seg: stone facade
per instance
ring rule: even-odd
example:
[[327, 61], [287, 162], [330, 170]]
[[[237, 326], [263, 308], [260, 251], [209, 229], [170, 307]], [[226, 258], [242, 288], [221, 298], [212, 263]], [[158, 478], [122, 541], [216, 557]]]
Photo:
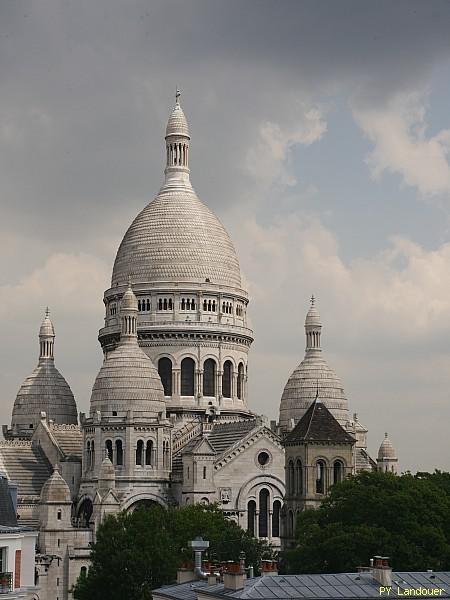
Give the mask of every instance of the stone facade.
[[[287, 383], [280, 405], [280, 424], [269, 427], [267, 420], [252, 413], [248, 399], [248, 353], [254, 337], [247, 320], [248, 295], [242, 284], [238, 258], [228, 233], [212, 211], [199, 200], [190, 182], [189, 159], [190, 133], [178, 96], [167, 126], [165, 181], [155, 199], [140, 212], [127, 231], [117, 253], [110, 288], [104, 292], [105, 324], [98, 334], [105, 359], [93, 386], [89, 412], [76, 419], [76, 407], [70, 387], [53, 365], [54, 329], [47, 313], [40, 331], [40, 363], [25, 387], [30, 401], [27, 409], [23, 387], [15, 402], [11, 428], [3, 427], [7, 440], [0, 443], [0, 470], [19, 485], [18, 510], [22, 521], [39, 528], [39, 551], [36, 558], [41, 600], [71, 600], [71, 590], [80, 574], [89, 568], [89, 547], [104, 516], [155, 504], [162, 506], [217, 502], [228, 517], [280, 549], [282, 537], [282, 514], [293, 515], [307, 507], [317, 506], [327, 491], [337, 461], [341, 466], [339, 478], [374, 464], [367, 452], [366, 428], [349, 415], [348, 403], [340, 381], [324, 360], [320, 346], [321, 320], [313, 301], [305, 323], [307, 354]], [[317, 409], [318, 395], [334, 428], [334, 439], [294, 437], [314, 404]], [[285, 480], [292, 462], [300, 461], [305, 485], [300, 494], [294, 485], [285, 496]], [[319, 461], [323, 461], [325, 487], [323, 492], [314, 491], [314, 474]]]

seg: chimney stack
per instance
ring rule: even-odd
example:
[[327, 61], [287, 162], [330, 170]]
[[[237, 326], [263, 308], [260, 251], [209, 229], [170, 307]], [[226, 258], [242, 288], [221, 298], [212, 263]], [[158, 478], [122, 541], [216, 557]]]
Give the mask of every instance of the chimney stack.
[[375, 563], [373, 569], [373, 575], [376, 581], [382, 586], [388, 586], [388, 587], [392, 585], [392, 569], [389, 565], [389, 557], [375, 556], [374, 559]]

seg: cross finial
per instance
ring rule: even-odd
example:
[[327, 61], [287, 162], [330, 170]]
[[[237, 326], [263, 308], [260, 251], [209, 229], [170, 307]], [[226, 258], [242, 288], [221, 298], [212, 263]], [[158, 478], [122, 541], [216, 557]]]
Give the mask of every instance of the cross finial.
[[311, 303], [311, 307], [315, 306], [315, 297], [313, 293], [311, 296], [310, 303]]
[[179, 99], [181, 95], [181, 93], [177, 85], [176, 90], [176, 97], [175, 95], [176, 101], [176, 105], [178, 105], [180, 104], [180, 100]]
[[49, 315], [49, 308], [47, 305], [45, 312], [46, 317], [50, 316]]
[[131, 274], [129, 274], [128, 277], [128, 286], [130, 289], [131, 285]]
[[385, 433], [385, 438], [389, 437], [388, 436], [388, 434], [386, 431]]

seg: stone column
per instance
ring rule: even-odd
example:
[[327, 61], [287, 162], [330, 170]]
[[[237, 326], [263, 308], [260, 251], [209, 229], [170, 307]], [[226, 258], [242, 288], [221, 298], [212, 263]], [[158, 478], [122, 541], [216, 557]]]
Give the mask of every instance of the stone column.
[[124, 463], [126, 472], [130, 477], [133, 472], [134, 468], [135, 450], [133, 446], [134, 438], [133, 434], [134, 430], [133, 424], [133, 411], [127, 411], [126, 424], [125, 438], [124, 459]]

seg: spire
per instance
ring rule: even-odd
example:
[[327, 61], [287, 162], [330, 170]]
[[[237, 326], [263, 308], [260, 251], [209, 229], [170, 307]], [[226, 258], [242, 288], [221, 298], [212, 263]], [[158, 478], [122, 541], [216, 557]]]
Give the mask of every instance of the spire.
[[315, 350], [321, 350], [320, 342], [322, 325], [319, 313], [316, 307], [316, 300], [313, 293], [310, 300], [310, 307], [307, 313], [305, 321], [306, 347], [306, 351]]
[[128, 286], [122, 298], [120, 307], [121, 327], [121, 332], [120, 343], [137, 343], [137, 325], [138, 303], [135, 295], [132, 289], [131, 282], [131, 277], [129, 274], [128, 279]]
[[166, 179], [189, 179], [189, 165], [188, 167], [190, 134], [188, 124], [180, 103], [181, 93], [177, 87], [175, 97], [175, 105], [169, 118], [166, 129], [166, 170], [165, 168]]
[[47, 306], [44, 318], [40, 328], [39, 335], [40, 350], [39, 361], [46, 360], [54, 360], [54, 344], [55, 334], [53, 324], [49, 316], [49, 309]]

